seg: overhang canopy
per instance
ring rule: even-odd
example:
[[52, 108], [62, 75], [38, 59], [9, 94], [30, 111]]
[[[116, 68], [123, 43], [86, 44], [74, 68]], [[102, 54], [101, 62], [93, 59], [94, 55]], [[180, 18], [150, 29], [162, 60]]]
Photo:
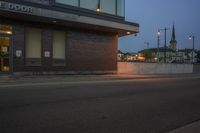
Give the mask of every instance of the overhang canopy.
[[71, 27], [95, 30], [105, 31], [118, 33], [120, 37], [121, 36], [138, 33], [139, 31], [139, 24], [132, 23], [124, 21], [113, 21], [95, 17], [84, 16], [79, 14], [74, 14], [66, 12], [54, 10], [53, 9], [29, 6], [23, 4], [19, 4], [1, 1], [0, 2], [0, 16], [18, 19], [22, 20], [26, 20], [49, 23]]

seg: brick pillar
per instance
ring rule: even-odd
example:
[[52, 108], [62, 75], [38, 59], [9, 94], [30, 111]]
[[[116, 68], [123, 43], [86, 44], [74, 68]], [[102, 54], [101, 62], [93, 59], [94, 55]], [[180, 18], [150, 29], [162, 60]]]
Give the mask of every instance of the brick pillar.
[[[13, 33], [12, 37], [13, 49], [13, 71], [16, 72], [22, 71], [24, 70], [25, 52], [25, 39], [24, 35], [25, 36], [24, 32], [25, 32], [24, 26], [20, 25], [13, 25]], [[20, 50], [21, 52], [21, 56], [17, 56], [16, 54], [17, 50], [19, 54]]]
[[[46, 70], [48, 71], [52, 65], [52, 58], [53, 52], [52, 48], [53, 50], [52, 46], [53, 38], [52, 30], [48, 29], [43, 29], [42, 32], [42, 66], [45, 67]], [[45, 54], [46, 51], [46, 56]], [[48, 56], [49, 53], [49, 58]]]

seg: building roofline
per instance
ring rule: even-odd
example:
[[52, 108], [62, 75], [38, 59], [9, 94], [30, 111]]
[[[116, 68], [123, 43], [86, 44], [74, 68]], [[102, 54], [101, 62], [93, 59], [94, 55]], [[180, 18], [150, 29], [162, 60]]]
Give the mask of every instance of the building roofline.
[[[51, 21], [57, 20], [61, 22], [59, 23], [64, 23], [65, 20], [69, 25], [69, 22], [73, 22], [77, 24], [80, 23], [91, 25], [91, 26], [96, 27], [96, 30], [101, 29], [101, 27], [105, 30], [107, 26], [107, 29], [114, 32], [118, 32], [120, 36], [129, 35], [125, 33], [127, 33], [131, 34], [138, 33], [139, 31], [139, 24], [125, 21], [123, 17], [121, 17], [104, 13], [100, 13], [93, 11], [85, 9], [79, 8], [75, 8], [71, 6], [63, 7], [58, 6], [57, 4], [55, 5], [51, 3], [50, 5], [46, 5], [35, 3], [30, 2], [26, 2], [19, 0], [1, 0], [1, 2], [4, 2], [18, 4], [33, 7], [36, 11], [35, 13], [29, 14], [22, 12], [15, 11], [11, 10], [5, 10], [1, 8], [0, 9], [1, 10], [0, 14], [4, 15], [4, 17], [13, 17], [16, 19], [18, 16], [20, 19], [20, 16], [32, 19], [34, 21], [38, 20], [36, 21], [42, 20], [48, 18], [50, 22]], [[38, 19], [35, 18], [38, 17]], [[20, 14], [18, 15], [15, 14]], [[88, 27], [91, 28], [93, 27]]]
[[101, 19], [112, 21], [124, 24], [126, 24], [134, 26], [139, 27], [139, 25], [138, 23], [125, 21], [125, 17], [119, 16], [114, 15], [102, 12], [98, 12], [91, 10], [78, 7], [71, 6], [69, 5], [65, 5], [57, 3], [55, 3], [52, 1], [49, 5], [47, 4], [42, 4], [25, 1], [19, 0], [0, 0], [2, 1], [14, 3], [18, 4], [22, 4], [24, 5], [36, 7], [44, 9], [52, 10], [57, 11], [71, 13], [77, 15], [91, 17]]

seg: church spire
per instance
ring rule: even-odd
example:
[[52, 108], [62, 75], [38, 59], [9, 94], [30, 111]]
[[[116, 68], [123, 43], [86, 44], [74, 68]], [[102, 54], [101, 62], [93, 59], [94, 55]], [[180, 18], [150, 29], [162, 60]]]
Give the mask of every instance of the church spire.
[[175, 26], [173, 22], [172, 34], [171, 38], [170, 45], [169, 47], [174, 50], [176, 51], [177, 45], [176, 37], [175, 30]]
[[176, 40], [175, 31], [175, 27], [173, 22], [173, 24], [172, 35], [171, 40]]

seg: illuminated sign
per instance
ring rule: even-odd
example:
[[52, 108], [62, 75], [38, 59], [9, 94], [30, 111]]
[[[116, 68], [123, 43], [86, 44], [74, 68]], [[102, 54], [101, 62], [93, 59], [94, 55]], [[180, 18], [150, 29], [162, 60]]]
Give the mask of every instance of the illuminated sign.
[[28, 13], [33, 13], [33, 8], [28, 6], [21, 5], [12, 3], [4, 2], [0, 2], [0, 7], [1, 9], [14, 11]]

